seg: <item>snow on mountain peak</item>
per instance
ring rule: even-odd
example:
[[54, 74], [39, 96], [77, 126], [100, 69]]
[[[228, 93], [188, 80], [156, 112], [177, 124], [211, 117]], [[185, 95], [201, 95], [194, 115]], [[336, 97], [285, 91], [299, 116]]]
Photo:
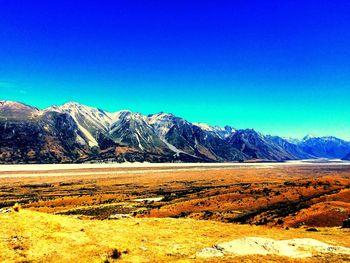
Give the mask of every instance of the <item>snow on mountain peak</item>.
[[74, 102], [68, 102], [60, 106], [53, 106], [46, 109], [46, 111], [54, 111], [62, 113], [68, 113], [73, 118], [77, 125], [80, 131], [84, 134], [88, 141], [89, 146], [99, 146], [95, 138], [94, 134], [96, 130], [104, 131], [108, 131], [110, 125], [112, 121], [113, 114], [99, 109]]
[[209, 131], [213, 131], [217, 129], [220, 129], [220, 127], [218, 127], [210, 126], [209, 124], [205, 123], [195, 123], [197, 122], [193, 123], [193, 125], [194, 125], [201, 128], [202, 130]]
[[318, 137], [311, 134], [306, 135], [303, 139], [303, 141], [306, 141], [310, 139], [317, 138], [318, 138]]
[[236, 131], [236, 130], [229, 126], [222, 127], [218, 126], [212, 126], [206, 123], [194, 123], [192, 124], [200, 128], [204, 131], [213, 133], [217, 136], [223, 139], [226, 138]]
[[296, 138], [290, 137], [281, 137], [282, 139], [292, 144], [293, 144], [297, 145], [301, 143], [302, 140]]
[[149, 115], [148, 115], [147, 119], [149, 124], [153, 126], [157, 134], [163, 139], [170, 129], [174, 126], [174, 122], [173, 121], [175, 117], [174, 115], [168, 113], [160, 112], [160, 113]]
[[154, 124], [157, 122], [162, 122], [169, 121], [171, 118], [176, 117], [173, 114], [161, 112], [160, 113], [148, 115], [147, 117], [149, 124], [153, 125]]
[[8, 105], [15, 102], [12, 101], [4, 100], [0, 100], [0, 104], [1, 106], [6, 105]]

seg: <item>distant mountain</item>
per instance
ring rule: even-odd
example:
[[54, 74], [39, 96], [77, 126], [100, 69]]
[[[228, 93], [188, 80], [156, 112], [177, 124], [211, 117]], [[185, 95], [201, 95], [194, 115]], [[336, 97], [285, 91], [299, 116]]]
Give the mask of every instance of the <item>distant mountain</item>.
[[283, 140], [288, 142], [289, 143], [296, 145], [300, 144], [302, 140], [295, 138], [288, 137], [284, 137], [272, 136], [273, 137], [277, 137], [283, 139]]
[[239, 150], [244, 154], [244, 160], [250, 159], [269, 160], [283, 161], [286, 160], [299, 159], [300, 157], [289, 152], [280, 145], [273, 140], [269, 136], [265, 136], [258, 132], [252, 129], [247, 129], [245, 130], [239, 130], [231, 135], [227, 138], [227, 142], [230, 146], [235, 148]]
[[211, 126], [205, 123], [194, 123], [192, 124], [200, 128], [204, 131], [216, 136], [222, 139], [225, 139], [235, 132], [235, 129], [229, 126], [228, 125], [222, 128], [223, 127], [215, 126]]
[[269, 134], [268, 138], [276, 144], [287, 152], [294, 157], [298, 157], [295, 159], [306, 159], [315, 158], [315, 156], [304, 151], [300, 146], [300, 140], [294, 139], [288, 139], [288, 140], [278, 136], [270, 136]]
[[238, 150], [227, 145], [226, 138], [236, 131], [232, 128], [228, 127], [221, 129], [217, 127], [213, 127], [208, 125], [203, 125], [193, 124], [179, 117], [177, 117], [171, 114], [161, 113], [148, 116], [150, 123], [154, 128], [161, 140], [166, 143], [171, 150], [177, 155], [182, 154], [186, 154], [190, 156], [200, 158], [204, 161], [231, 161], [243, 158], [243, 155]]
[[331, 158], [344, 158], [350, 151], [350, 142], [345, 141], [335, 137], [321, 137], [307, 136], [300, 142], [299, 146], [304, 152], [316, 157]]
[[125, 162], [129, 161], [170, 162], [219, 162], [252, 160], [277, 161], [303, 159], [319, 157], [332, 158], [342, 158], [350, 152], [350, 143], [333, 137], [323, 137], [319, 138], [309, 136], [300, 141], [287, 139], [276, 136], [264, 135], [252, 129], [237, 130], [229, 126], [221, 127], [213, 126], [203, 123], [192, 123], [182, 118], [163, 112], [146, 116], [125, 110], [113, 113], [74, 102], [70, 102], [60, 106], [54, 106], [41, 110], [21, 103], [8, 101], [0, 101], [0, 163], [53, 163], [107, 161]]

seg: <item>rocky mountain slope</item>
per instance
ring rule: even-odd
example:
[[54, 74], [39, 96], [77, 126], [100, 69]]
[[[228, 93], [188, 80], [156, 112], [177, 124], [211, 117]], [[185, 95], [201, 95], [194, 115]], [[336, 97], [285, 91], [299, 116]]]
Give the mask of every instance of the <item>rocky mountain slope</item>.
[[72, 102], [59, 106], [52, 106], [43, 110], [20, 103], [8, 101], [0, 101], [0, 163], [48, 163], [102, 161], [139, 161], [162, 162], [217, 162], [255, 160], [266, 161], [279, 161], [320, 157], [331, 158], [342, 158], [350, 152], [350, 143], [333, 137], [307, 137], [300, 141], [290, 141], [277, 136], [266, 136], [252, 129], [237, 130], [229, 126], [223, 128], [200, 123], [192, 123], [182, 118], [166, 113], [161, 113], [145, 116], [141, 114], [128, 111], [121, 111], [112, 113], [99, 109]]
[[6, 102], [2, 101], [0, 104], [0, 162], [5, 163], [41, 163], [72, 162], [80, 158], [83, 158], [89, 154], [90, 149], [87, 145], [88, 138], [81, 131], [74, 120], [69, 114], [47, 111], [41, 111], [35, 108], [22, 104], [14, 102]]
[[345, 141], [335, 137], [330, 136], [326, 137], [322, 137], [306, 136], [299, 145], [301, 149], [305, 152], [309, 154], [317, 157], [332, 158], [342, 158], [346, 156], [349, 152], [350, 142]]

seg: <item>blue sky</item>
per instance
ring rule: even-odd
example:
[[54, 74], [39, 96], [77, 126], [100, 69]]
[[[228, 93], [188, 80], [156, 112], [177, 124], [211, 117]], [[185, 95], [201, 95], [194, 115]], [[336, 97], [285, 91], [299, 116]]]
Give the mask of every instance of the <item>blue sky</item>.
[[75, 101], [113, 111], [128, 109], [146, 114], [162, 111], [171, 112], [192, 121], [205, 122], [216, 125], [231, 125], [237, 128], [254, 128], [264, 133], [286, 136], [299, 137], [309, 133], [317, 135], [334, 135], [350, 140], [350, 5], [349, 1], [186, 1], [19, 1], [0, 1], [0, 98], [21, 101], [41, 108], [70, 101]]

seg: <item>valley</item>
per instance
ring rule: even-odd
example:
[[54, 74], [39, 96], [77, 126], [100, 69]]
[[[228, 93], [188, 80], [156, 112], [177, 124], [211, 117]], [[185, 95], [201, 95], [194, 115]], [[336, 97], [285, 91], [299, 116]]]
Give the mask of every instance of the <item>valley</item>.
[[[58, 262], [146, 262], [239, 262], [259, 262], [263, 259], [272, 262], [342, 262], [350, 260], [350, 246], [349, 229], [340, 227], [350, 213], [350, 163], [288, 162], [284, 163], [182, 164], [125, 164], [17, 165], [0, 167], [0, 261], [5, 262]], [[239, 250], [230, 250], [230, 245], [238, 244]], [[253, 246], [258, 246], [253, 250], [244, 250], [244, 246]], [[222, 245], [227, 249], [217, 250]], [[287, 249], [284, 244], [292, 244]], [[70, 251], [75, 246], [74, 253]]]
[[91, 219], [107, 219], [111, 217], [126, 216], [130, 217], [187, 218], [218, 221], [228, 223], [236, 223], [285, 227], [313, 226], [318, 227], [340, 226], [350, 213], [350, 175], [348, 163], [329, 164], [297, 163], [230, 164], [186, 165], [149, 165], [130, 167], [116, 166], [100, 168], [96, 165], [79, 169], [77, 165], [69, 169], [14, 171], [0, 171], [0, 207], [5, 207], [20, 203], [24, 208], [49, 213], [80, 216]]
[[0, 17], [0, 263], [229, 263], [350, 263], [350, 76], [350, 1], [126, 1], [24, 1], [1, 1]]

